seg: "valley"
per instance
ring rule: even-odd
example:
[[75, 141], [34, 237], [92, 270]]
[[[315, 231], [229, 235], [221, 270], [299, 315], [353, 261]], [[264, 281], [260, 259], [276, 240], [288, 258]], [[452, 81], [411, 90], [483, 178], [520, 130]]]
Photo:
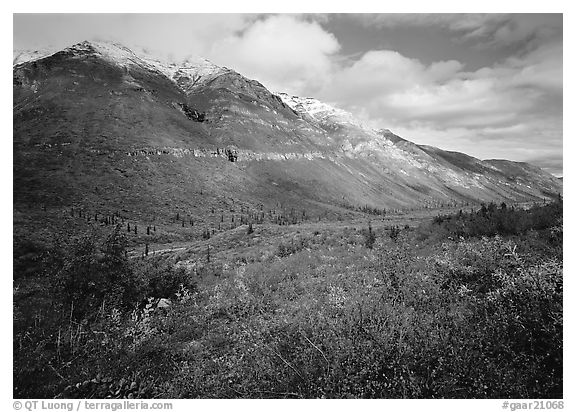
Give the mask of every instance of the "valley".
[[272, 92], [261, 83], [204, 59], [189, 59], [180, 64], [161, 62], [116, 43], [85, 41], [49, 54], [19, 51], [13, 58], [13, 251], [14, 397], [74, 398], [561, 398], [563, 365], [563, 181], [530, 164], [499, 159], [482, 160], [460, 153], [413, 143], [390, 130], [367, 127], [351, 113], [313, 98]]

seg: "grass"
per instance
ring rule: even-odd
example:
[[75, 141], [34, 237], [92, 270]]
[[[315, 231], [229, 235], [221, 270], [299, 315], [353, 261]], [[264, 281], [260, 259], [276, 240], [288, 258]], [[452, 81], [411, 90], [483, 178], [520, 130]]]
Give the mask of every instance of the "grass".
[[[43, 272], [16, 276], [14, 295], [14, 397], [257, 398], [562, 398], [562, 244], [549, 236], [551, 227], [511, 236], [453, 238], [447, 231], [437, 235], [427, 223], [415, 228], [401, 226], [393, 237], [388, 222], [372, 219], [370, 232], [366, 221], [305, 223], [290, 226], [254, 225], [254, 233], [247, 234], [247, 225], [187, 244], [185, 249], [145, 259], [131, 259], [124, 254], [123, 236], [91, 234], [85, 241], [64, 242], [62, 255], [42, 257], [52, 261]], [[80, 311], [75, 296], [47, 292], [59, 291], [57, 279], [77, 279], [80, 274], [80, 292], [90, 295], [92, 303]], [[171, 298], [172, 304], [168, 309], [156, 309], [152, 298]], [[554, 231], [563, 227], [555, 221]], [[98, 279], [117, 279], [109, 283]]]

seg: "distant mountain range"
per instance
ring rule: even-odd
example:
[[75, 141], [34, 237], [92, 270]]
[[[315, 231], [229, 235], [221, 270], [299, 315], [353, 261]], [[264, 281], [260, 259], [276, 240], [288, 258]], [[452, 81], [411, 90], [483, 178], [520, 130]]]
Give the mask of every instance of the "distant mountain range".
[[302, 209], [336, 211], [366, 206], [383, 209], [427, 207], [496, 201], [534, 201], [553, 197], [562, 190], [562, 181], [532, 165], [504, 160], [480, 160], [464, 154], [412, 143], [387, 130], [376, 130], [366, 126], [351, 114], [314, 99], [273, 93], [257, 81], [248, 79], [235, 71], [201, 59], [188, 61], [181, 65], [168, 64], [138, 55], [116, 43], [83, 42], [51, 54], [15, 51], [13, 75], [14, 207], [18, 208], [33, 204], [43, 204], [53, 208], [78, 206], [95, 209], [119, 210], [134, 216], [147, 216], [161, 209], [174, 208], [198, 215], [234, 204], [271, 206], [278, 204]]

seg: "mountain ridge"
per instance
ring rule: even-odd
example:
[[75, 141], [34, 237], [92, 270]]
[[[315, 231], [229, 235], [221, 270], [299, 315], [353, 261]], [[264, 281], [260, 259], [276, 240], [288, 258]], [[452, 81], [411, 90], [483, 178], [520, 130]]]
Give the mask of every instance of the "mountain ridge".
[[[119, 43], [115, 42], [91, 41], [86, 40], [56, 52], [20, 50], [13, 52], [19, 56], [14, 58], [15, 62], [22, 54], [29, 57], [17, 61], [14, 66], [48, 57], [53, 54], [64, 51], [83, 51], [98, 52], [103, 55], [107, 54], [116, 62], [124, 60], [125, 65], [129, 59], [119, 59], [120, 54], [114, 53], [115, 49], [124, 51], [126, 55], [145, 62], [160, 70], [163, 74], [177, 85], [183, 84], [190, 90], [182, 89], [189, 94], [192, 89], [202, 87], [219, 76], [232, 73], [238, 75], [234, 70], [219, 66], [204, 58], [186, 59], [182, 64], [166, 63], [149, 56], [139, 56], [131, 50]], [[316, 120], [322, 120], [328, 117], [340, 117], [339, 122], [343, 122], [343, 117], [352, 124], [374, 132], [379, 132], [379, 130], [371, 128], [363, 124], [349, 112], [320, 101], [313, 97], [301, 97], [282, 92], [270, 93], [277, 96], [296, 112], [309, 115]], [[417, 145], [421, 147], [428, 147], [451, 153], [461, 153], [456, 151], [440, 149], [429, 145]], [[473, 158], [481, 161], [504, 160], [515, 163], [530, 163], [528, 162], [510, 161], [506, 159], [482, 159]], [[393, 134], [389, 129], [382, 129], [382, 133]], [[186, 71], [194, 78], [184, 76]], [[257, 80], [248, 80], [262, 86]], [[407, 140], [394, 135], [398, 139], [408, 142]], [[317, 119], [318, 113], [325, 115]], [[462, 153], [467, 156], [474, 157]]]
[[[184, 209], [203, 208], [196, 193], [258, 204], [288, 203], [332, 210], [339, 207], [414, 208], [450, 203], [500, 201], [531, 201], [549, 198], [561, 190], [561, 183], [539, 169], [504, 161], [483, 161], [467, 155], [413, 143], [389, 131], [369, 128], [349, 113], [314, 99], [272, 93], [258, 81], [248, 79], [233, 70], [217, 66], [206, 60], [189, 61], [180, 66], [142, 57], [121, 45], [97, 42], [82, 42], [52, 54], [14, 65], [14, 103], [15, 203], [59, 198], [54, 204], [71, 205], [77, 195], [90, 205], [99, 202], [86, 180], [88, 171], [73, 159], [82, 159], [96, 169], [99, 183], [112, 193], [110, 208], [120, 208], [124, 202], [138, 204], [139, 196], [131, 200], [135, 188], [108, 170], [122, 169], [142, 183], [146, 195], [153, 199], [150, 209], [165, 202], [155, 194], [163, 187], [169, 187], [174, 196], [169, 199]], [[66, 182], [65, 188], [53, 181], [56, 175]]]

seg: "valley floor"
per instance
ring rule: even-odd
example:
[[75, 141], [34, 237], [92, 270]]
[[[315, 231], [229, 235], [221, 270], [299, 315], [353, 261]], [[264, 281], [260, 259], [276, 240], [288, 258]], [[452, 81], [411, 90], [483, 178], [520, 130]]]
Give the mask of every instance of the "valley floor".
[[[14, 276], [14, 397], [182, 398], [562, 398], [562, 223], [513, 235], [455, 236], [444, 219], [411, 215], [329, 222], [307, 222], [295, 225], [255, 225], [249, 234], [246, 224], [203, 240], [149, 245], [149, 256], [141, 257], [142, 246], [133, 247], [129, 255], [122, 230], [110, 231], [103, 239], [83, 238], [64, 248], [60, 255], [44, 256], [42, 275]], [[159, 297], [169, 299], [169, 305], [157, 305]], [[465, 218], [474, 221], [477, 212]]]
[[[347, 229], [357, 228], [359, 230], [371, 226], [376, 230], [387, 231], [394, 227], [405, 229], [409, 228], [413, 229], [439, 215], [448, 215], [456, 213], [463, 208], [453, 207], [437, 208], [397, 213], [389, 213], [384, 216], [374, 216], [366, 215], [352, 218], [330, 221], [311, 221], [301, 222], [295, 225], [280, 225], [272, 223], [253, 225], [258, 228], [256, 235], [249, 237], [244, 236], [249, 225], [243, 225], [231, 230], [219, 232], [209, 240], [203, 239], [197, 239], [189, 241], [177, 241], [166, 243], [148, 243], [149, 255], [167, 255], [186, 250], [198, 253], [209, 245], [217, 251], [224, 251], [236, 249], [239, 245], [235, 242], [249, 240], [252, 246], [261, 246], [262, 240], [266, 243], [271, 243], [267, 240], [279, 240], [299, 235], [303, 233], [312, 233], [316, 231], [333, 232], [343, 231]], [[145, 242], [128, 248], [131, 258], [140, 258], [145, 251]]]

